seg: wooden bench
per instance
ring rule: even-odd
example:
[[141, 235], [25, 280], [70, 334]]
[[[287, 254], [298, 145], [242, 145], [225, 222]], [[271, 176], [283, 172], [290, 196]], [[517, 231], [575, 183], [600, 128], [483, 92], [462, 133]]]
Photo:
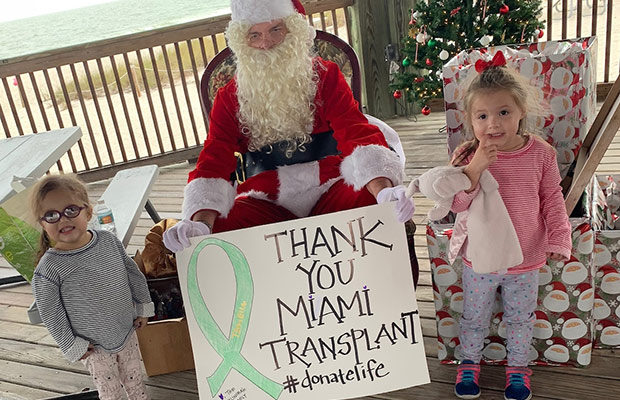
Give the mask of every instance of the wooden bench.
[[[152, 219], [155, 223], [159, 222], [161, 219], [148, 198], [152, 188], [157, 178], [159, 171], [157, 165], [146, 165], [148, 166], [137, 167], [119, 171], [113, 178], [102, 195], [107, 206], [111, 208], [114, 218], [118, 237], [126, 248], [140, 217], [143, 209], [146, 209]], [[42, 323], [36, 304], [34, 301], [28, 310], [28, 316], [31, 323], [36, 324]]]

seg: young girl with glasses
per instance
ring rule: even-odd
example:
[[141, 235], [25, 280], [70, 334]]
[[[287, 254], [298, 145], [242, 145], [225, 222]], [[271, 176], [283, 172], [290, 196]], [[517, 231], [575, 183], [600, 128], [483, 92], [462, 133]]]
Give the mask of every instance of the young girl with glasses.
[[81, 360], [93, 378], [101, 400], [123, 398], [123, 388], [130, 400], [148, 398], [143, 380], [138, 342], [135, 330], [146, 325], [148, 317], [154, 315], [154, 308], [144, 276], [124, 250], [122, 243], [111, 232], [89, 230], [87, 226], [93, 212], [85, 186], [75, 178], [62, 175], [50, 175], [38, 182], [32, 193], [32, 211], [43, 228], [38, 263], [32, 281], [33, 292], [42, 320], [67, 359], [72, 362]]

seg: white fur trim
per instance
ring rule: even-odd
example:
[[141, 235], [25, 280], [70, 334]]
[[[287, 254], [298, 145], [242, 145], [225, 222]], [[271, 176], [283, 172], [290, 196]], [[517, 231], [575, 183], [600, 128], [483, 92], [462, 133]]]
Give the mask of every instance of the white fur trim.
[[261, 191], [251, 190], [247, 192], [243, 192], [237, 195], [235, 199], [242, 197], [250, 197], [267, 201], [271, 201], [269, 198], [267, 193]]
[[278, 204], [286, 208], [299, 217], [307, 217], [318, 200], [327, 190], [330, 186], [320, 185], [320, 178], [319, 174], [320, 170], [318, 161], [278, 167], [279, 187]]
[[389, 178], [394, 186], [402, 184], [404, 177], [404, 168], [399, 158], [396, 153], [385, 147], [378, 145], [358, 146], [349, 156], [345, 157], [340, 167], [341, 174], [344, 178], [345, 182], [353, 186], [355, 190], [359, 190], [372, 180], [379, 177]]
[[292, 0], [231, 0], [231, 21], [238, 21], [251, 24], [252, 25], [284, 18], [296, 12]]
[[381, 130], [388, 145], [396, 152], [400, 159], [403, 169], [405, 166], [405, 160], [406, 162], [404, 151], [398, 133], [391, 127], [383, 121], [373, 116], [366, 114], [364, 114], [370, 124], [377, 126]]
[[233, 205], [236, 192], [230, 182], [220, 178], [196, 178], [189, 182], [184, 189], [184, 198], [182, 208], [182, 219], [189, 219], [197, 212], [204, 209], [209, 209], [217, 211], [222, 217], [226, 217]]

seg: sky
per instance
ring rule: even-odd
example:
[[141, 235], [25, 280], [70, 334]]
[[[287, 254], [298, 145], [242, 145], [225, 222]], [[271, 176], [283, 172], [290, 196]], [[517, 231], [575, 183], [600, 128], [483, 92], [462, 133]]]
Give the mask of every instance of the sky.
[[0, 8], [0, 22], [3, 22], [52, 13], [64, 11], [77, 8], [115, 1], [116, 0], [19, 0], [15, 1], [11, 0], [3, 4]]

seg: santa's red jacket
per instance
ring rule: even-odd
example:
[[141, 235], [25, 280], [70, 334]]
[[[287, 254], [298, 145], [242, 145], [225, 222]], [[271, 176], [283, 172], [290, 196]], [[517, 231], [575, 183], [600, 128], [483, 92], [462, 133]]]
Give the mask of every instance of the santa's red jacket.
[[248, 138], [242, 134], [237, 115], [239, 107], [236, 92], [236, 83], [234, 79], [218, 91], [211, 111], [209, 132], [195, 169], [189, 174], [188, 184], [185, 189], [182, 216], [187, 220], [200, 210], [209, 209], [216, 210], [224, 218], [232, 207], [235, 197], [243, 195], [269, 200], [288, 209], [300, 217], [307, 216], [318, 199], [337, 180], [342, 179], [356, 190], [363, 188], [368, 182], [377, 177], [388, 177], [395, 186], [402, 183], [404, 171], [402, 163], [397, 154], [388, 148], [383, 134], [377, 126], [368, 123], [367, 118], [361, 113], [349, 87], [337, 65], [326, 60], [318, 59], [315, 65], [319, 78], [315, 103], [316, 107], [313, 134], [332, 130], [340, 155], [329, 156], [317, 161], [280, 167], [276, 170], [266, 171], [249, 178], [234, 188], [229, 179], [236, 168], [237, 162], [234, 152], [244, 153], [248, 151]]

